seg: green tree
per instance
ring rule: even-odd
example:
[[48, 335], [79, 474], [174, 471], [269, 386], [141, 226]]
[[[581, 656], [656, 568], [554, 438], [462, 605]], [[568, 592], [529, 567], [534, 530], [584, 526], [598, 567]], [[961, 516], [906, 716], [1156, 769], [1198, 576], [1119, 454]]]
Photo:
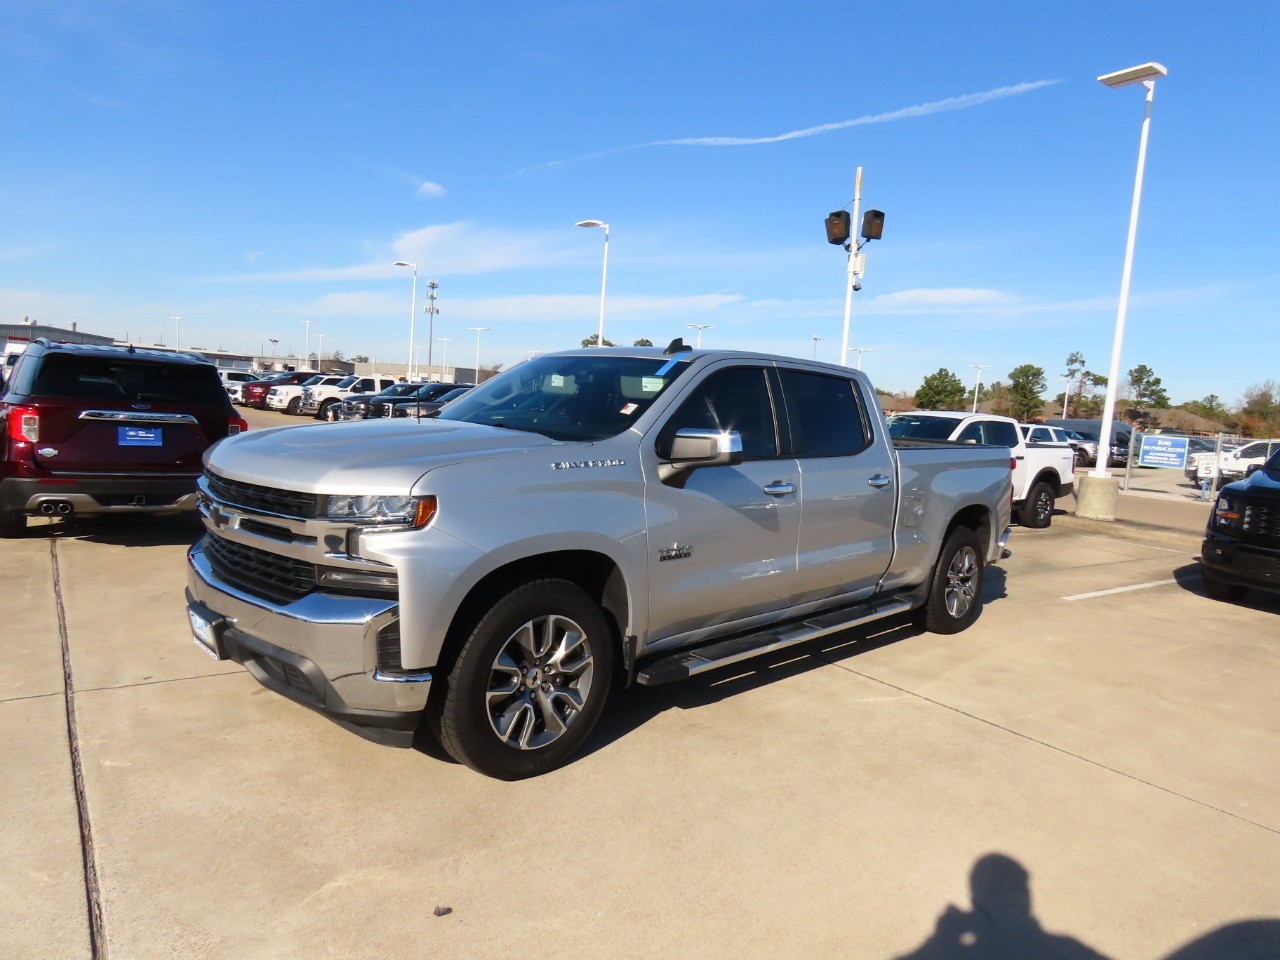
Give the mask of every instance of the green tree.
[[653, 345], [652, 341], [647, 338], [640, 338], [633, 341], [633, 346], [638, 347], [652, 347]]
[[1040, 414], [1044, 404], [1042, 395], [1046, 388], [1046, 380], [1043, 368], [1029, 364], [1023, 364], [1009, 372], [1009, 400], [1013, 417], [1023, 421]]
[[946, 368], [940, 368], [935, 373], [925, 376], [921, 386], [915, 391], [915, 403], [918, 408], [924, 410], [959, 410], [964, 408], [968, 390], [957, 376]]
[[1132, 392], [1132, 402], [1134, 406], [1167, 409], [1170, 405], [1168, 394], [1162, 386], [1161, 378], [1155, 375], [1153, 370], [1143, 363], [1128, 371], [1127, 375], [1129, 387]]
[[1180, 404], [1179, 408], [1195, 415], [1220, 422], [1224, 422], [1231, 413], [1216, 394], [1210, 394], [1197, 401], [1188, 401]]
[[1237, 429], [1249, 436], [1260, 437], [1273, 437], [1280, 436], [1280, 383], [1272, 379], [1250, 386], [1245, 392], [1237, 414]]
[[352, 357], [352, 363], [366, 363], [370, 362], [369, 356], [361, 354], [359, 354]]
[[331, 361], [345, 361], [345, 353], [340, 348], [332, 351], [330, 355]]
[[[1077, 396], [1083, 389], [1083, 381], [1086, 374], [1086, 361], [1083, 355], [1078, 351], [1072, 351], [1066, 359], [1066, 370], [1063, 375], [1069, 381], [1066, 386], [1067, 390], [1071, 390], [1072, 384], [1078, 383]], [[1068, 412], [1063, 415], [1068, 416]]]
[[1001, 381], [995, 381], [983, 387], [981, 401], [989, 404], [989, 412], [1001, 416], [1012, 416], [1012, 406], [1009, 386]]
[[[596, 346], [599, 338], [599, 334], [593, 334], [581, 341], [581, 345], [583, 348], [587, 348]], [[605, 338], [603, 342], [603, 346], [608, 347], [612, 347], [616, 345], [607, 338]]]

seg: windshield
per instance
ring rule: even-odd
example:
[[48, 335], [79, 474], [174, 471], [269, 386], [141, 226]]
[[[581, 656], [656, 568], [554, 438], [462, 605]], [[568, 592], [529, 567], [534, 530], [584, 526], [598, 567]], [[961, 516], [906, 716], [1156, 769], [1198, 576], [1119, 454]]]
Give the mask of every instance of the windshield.
[[310, 386], [319, 385], [325, 378], [319, 375], [316, 375], [304, 380], [301, 385], [306, 386]]
[[943, 440], [947, 439], [955, 429], [958, 423], [957, 419], [917, 414], [896, 414], [887, 419], [886, 424], [890, 436], [896, 438], [905, 438]]
[[622, 433], [643, 415], [659, 395], [688, 368], [690, 361], [664, 357], [635, 357], [599, 355], [549, 355], [527, 361], [473, 389], [442, 410], [439, 418], [538, 433], [557, 440], [597, 441]]
[[356, 376], [349, 376], [338, 381], [334, 386], [341, 388], [346, 388], [357, 382], [359, 378]]

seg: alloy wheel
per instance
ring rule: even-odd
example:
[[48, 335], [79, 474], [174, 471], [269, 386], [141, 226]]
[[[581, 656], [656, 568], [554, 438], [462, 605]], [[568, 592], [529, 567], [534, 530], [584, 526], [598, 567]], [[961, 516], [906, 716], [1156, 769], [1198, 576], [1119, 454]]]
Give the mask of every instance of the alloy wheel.
[[557, 741], [578, 718], [591, 691], [594, 675], [594, 661], [584, 629], [569, 618], [552, 614], [532, 619], [516, 629], [502, 645], [490, 668], [485, 703], [491, 729], [507, 746], [521, 750], [536, 750]]

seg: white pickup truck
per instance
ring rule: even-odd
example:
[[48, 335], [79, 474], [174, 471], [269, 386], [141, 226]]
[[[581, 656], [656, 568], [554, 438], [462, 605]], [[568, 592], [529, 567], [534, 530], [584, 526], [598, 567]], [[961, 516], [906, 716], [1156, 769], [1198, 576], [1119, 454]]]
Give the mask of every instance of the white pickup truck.
[[946, 411], [913, 411], [890, 416], [887, 421], [890, 437], [961, 442], [1002, 446], [1010, 448], [1013, 473], [1013, 505], [1018, 522], [1025, 527], [1042, 528], [1050, 526], [1056, 499], [1071, 494], [1074, 482], [1074, 453], [1069, 444], [1045, 443], [1037, 440], [1025, 441], [1017, 422], [1011, 418], [994, 415]]
[[348, 378], [342, 375], [327, 375], [319, 374], [299, 384], [292, 383], [271, 387], [266, 397], [265, 403], [267, 408], [300, 415], [304, 388], [335, 384]]
[[335, 419], [329, 415], [329, 410], [352, 394], [376, 394], [394, 385], [397, 381], [395, 377], [385, 375], [359, 376], [352, 375], [335, 382], [303, 387], [300, 412], [313, 415], [318, 419]]

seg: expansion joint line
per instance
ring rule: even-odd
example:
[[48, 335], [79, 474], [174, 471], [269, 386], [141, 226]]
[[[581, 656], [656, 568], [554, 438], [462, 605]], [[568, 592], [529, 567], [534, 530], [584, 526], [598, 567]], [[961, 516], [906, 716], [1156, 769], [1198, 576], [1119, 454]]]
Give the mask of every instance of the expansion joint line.
[[107, 960], [107, 951], [101, 897], [92, 830], [85, 787], [75, 705], [75, 690], [70, 656], [69, 639], [56, 540], [50, 540], [50, 551], [53, 579], [53, 586], [61, 648], [66, 724], [80, 836], [91, 954], [93, 960]]

